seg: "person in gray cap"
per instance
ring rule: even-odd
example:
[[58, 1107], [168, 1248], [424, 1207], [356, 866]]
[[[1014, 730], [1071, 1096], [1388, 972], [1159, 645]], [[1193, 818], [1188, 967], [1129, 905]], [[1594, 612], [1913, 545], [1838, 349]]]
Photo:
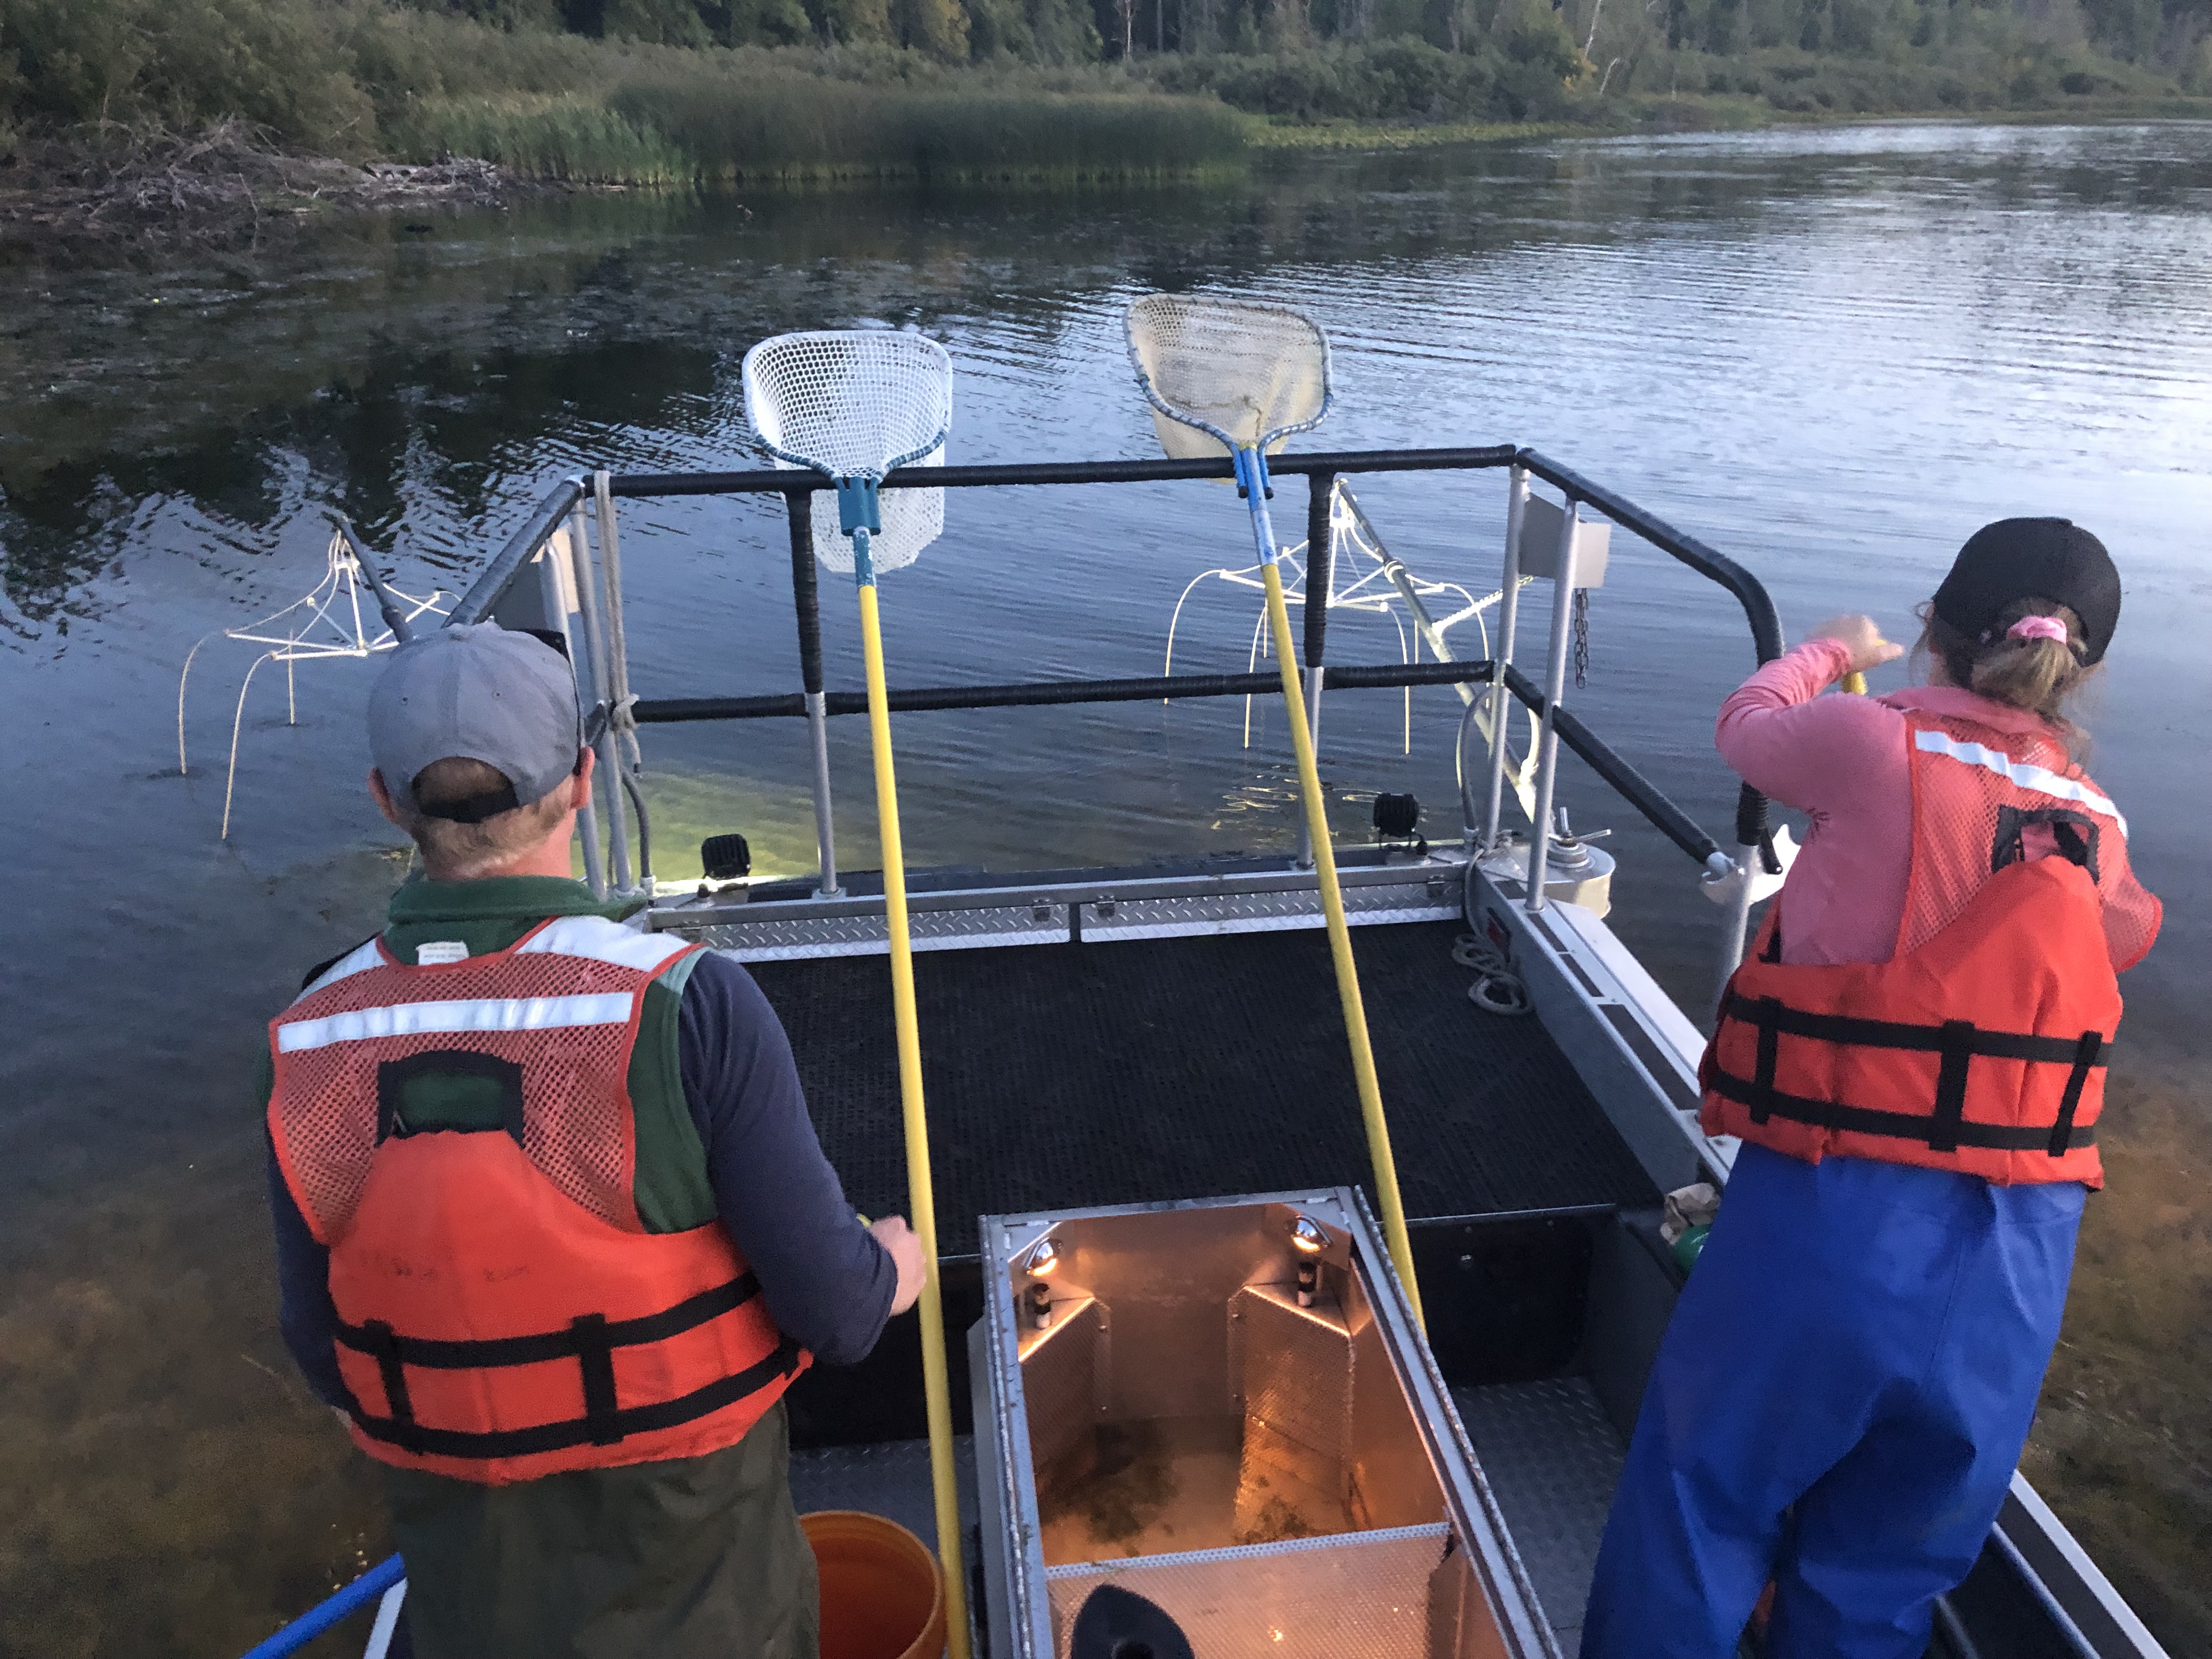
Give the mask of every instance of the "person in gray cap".
[[854, 1362], [920, 1292], [921, 1254], [903, 1219], [861, 1222], [819, 1148], [781, 1026], [742, 967], [683, 942], [623, 927], [570, 872], [574, 816], [589, 804], [592, 767], [566, 659], [536, 637], [483, 624], [450, 627], [399, 647], [371, 695], [369, 793], [419, 849], [422, 877], [399, 888], [381, 933], [311, 974], [299, 998], [272, 1022], [264, 1085], [284, 1337], [304, 1376], [383, 1470], [393, 1531], [408, 1571], [408, 1626], [422, 1659], [812, 1659], [819, 1617], [813, 1559], [793, 1510], [783, 1391], [811, 1362]]

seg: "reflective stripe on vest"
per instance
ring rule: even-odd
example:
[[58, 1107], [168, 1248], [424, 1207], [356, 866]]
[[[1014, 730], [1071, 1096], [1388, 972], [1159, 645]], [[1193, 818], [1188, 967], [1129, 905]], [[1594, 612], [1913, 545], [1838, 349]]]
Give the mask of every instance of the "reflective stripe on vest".
[[2081, 781], [2069, 779], [2039, 765], [2016, 760], [2002, 750], [1958, 739], [1939, 730], [1922, 728], [1914, 732], [1914, 747], [1921, 752], [1936, 754], [1994, 772], [2021, 788], [2081, 805], [2115, 821], [2124, 838], [2127, 833], [2126, 821], [2111, 799]]
[[628, 992], [519, 999], [483, 999], [408, 1003], [342, 1012], [318, 1018], [278, 1022], [276, 1030], [278, 1052], [290, 1054], [339, 1043], [421, 1035], [495, 1031], [521, 1031], [628, 1023], [635, 997]]

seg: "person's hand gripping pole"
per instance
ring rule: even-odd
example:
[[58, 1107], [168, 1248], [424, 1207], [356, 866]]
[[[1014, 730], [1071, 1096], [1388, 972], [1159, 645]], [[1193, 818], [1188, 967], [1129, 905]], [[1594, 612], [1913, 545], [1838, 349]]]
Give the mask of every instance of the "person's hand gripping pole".
[[[1267, 504], [1268, 478], [1264, 454], [1257, 446], [1239, 447], [1233, 452], [1237, 483], [1247, 499], [1261, 568], [1269, 623], [1277, 659], [1338, 989], [1388, 1247], [1417, 1319], [1423, 1316], [1399, 1185], [1332, 845], [1295, 647], [1291, 635]], [[1326, 597], [1307, 594], [1307, 604], [1326, 603]]]
[[1826, 639], [1842, 644], [1849, 653], [1850, 664], [1838, 684], [1846, 694], [1867, 695], [1866, 670], [1894, 660], [1905, 654], [1905, 647], [1884, 639], [1877, 623], [1865, 615], [1838, 616], [1822, 623], [1808, 633], [1807, 641]]

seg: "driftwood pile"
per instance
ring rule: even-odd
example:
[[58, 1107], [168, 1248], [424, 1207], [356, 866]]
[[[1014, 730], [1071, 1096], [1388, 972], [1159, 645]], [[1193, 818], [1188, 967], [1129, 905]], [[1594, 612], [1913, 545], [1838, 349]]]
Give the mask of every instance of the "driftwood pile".
[[356, 163], [284, 149], [249, 124], [233, 119], [194, 135], [124, 132], [26, 142], [0, 158], [0, 258], [51, 252], [251, 246], [330, 212], [438, 205], [499, 206], [517, 193], [538, 190], [486, 161], [452, 158], [420, 167], [389, 162]]

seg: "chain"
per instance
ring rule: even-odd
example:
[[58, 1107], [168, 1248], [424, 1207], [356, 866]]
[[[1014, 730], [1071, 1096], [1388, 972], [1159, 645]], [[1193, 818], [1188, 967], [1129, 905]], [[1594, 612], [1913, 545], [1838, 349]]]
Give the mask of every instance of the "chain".
[[1572, 657], [1575, 684], [1577, 690], [1584, 689], [1589, 662], [1589, 589], [1579, 587], [1574, 590], [1571, 611], [1572, 635]]

